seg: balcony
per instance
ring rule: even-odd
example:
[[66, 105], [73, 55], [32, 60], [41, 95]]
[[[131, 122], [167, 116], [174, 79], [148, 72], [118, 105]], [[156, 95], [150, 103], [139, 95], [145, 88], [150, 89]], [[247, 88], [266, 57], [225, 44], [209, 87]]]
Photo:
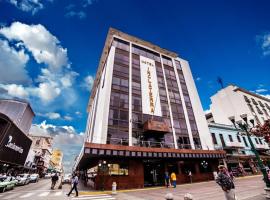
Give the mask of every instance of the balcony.
[[221, 145], [214, 145], [214, 149], [217, 150], [223, 150], [223, 146]]
[[224, 149], [237, 148], [245, 148], [244, 144], [243, 144], [239, 142], [234, 142], [226, 141], [226, 145], [225, 145]]
[[258, 150], [268, 150], [269, 148], [268, 144], [258, 144], [254, 143], [255, 148]]

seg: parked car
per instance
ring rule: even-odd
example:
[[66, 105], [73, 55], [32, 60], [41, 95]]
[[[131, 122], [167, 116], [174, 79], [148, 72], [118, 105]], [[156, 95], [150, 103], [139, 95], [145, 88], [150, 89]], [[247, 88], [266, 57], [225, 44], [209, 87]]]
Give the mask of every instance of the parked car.
[[39, 174], [31, 174], [30, 177], [30, 182], [38, 182], [39, 180]]
[[19, 174], [16, 179], [18, 180], [17, 186], [18, 185], [25, 185], [30, 183], [30, 175], [28, 174]]
[[44, 178], [51, 178], [52, 174], [50, 173], [46, 173], [44, 176]]
[[15, 185], [17, 184], [17, 180], [13, 177], [9, 176], [11, 177], [6, 177], [4, 180], [0, 179], [1, 180], [0, 185], [0, 192], [5, 192], [6, 190], [10, 190], [14, 189]]
[[72, 178], [71, 174], [65, 174], [62, 180], [62, 181], [63, 184], [67, 183], [71, 183], [71, 176]]

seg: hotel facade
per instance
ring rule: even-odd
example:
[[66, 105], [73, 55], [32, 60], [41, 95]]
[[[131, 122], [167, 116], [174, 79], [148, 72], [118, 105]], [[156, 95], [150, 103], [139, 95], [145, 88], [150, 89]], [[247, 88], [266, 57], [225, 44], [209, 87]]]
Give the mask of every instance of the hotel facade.
[[212, 140], [188, 62], [182, 59], [175, 53], [161, 48], [150, 43], [111, 28], [108, 34], [103, 51], [87, 108], [89, 115], [87, 123], [84, 146], [76, 161], [75, 169], [94, 172], [93, 187], [97, 189], [110, 189], [113, 182], [117, 182], [118, 188], [140, 188], [155, 185], [163, 185], [165, 171], [177, 173], [178, 183], [189, 182], [190, 178], [187, 174], [192, 174], [193, 181], [201, 181], [211, 179], [220, 159], [225, 157], [224, 151], [214, 150]]

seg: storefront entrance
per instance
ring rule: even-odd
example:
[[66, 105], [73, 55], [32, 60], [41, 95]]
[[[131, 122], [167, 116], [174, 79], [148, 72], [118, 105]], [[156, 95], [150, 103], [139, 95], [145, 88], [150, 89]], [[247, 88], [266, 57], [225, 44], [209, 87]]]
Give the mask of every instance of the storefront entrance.
[[161, 162], [163, 161], [157, 160], [145, 160], [143, 161], [144, 169], [144, 185], [145, 187], [154, 186], [159, 186], [164, 185], [164, 176], [165, 170], [164, 163]]

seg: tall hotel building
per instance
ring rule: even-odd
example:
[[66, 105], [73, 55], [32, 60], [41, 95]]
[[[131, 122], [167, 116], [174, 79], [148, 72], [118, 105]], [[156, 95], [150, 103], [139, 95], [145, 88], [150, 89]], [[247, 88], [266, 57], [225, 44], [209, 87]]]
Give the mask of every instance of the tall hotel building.
[[[89, 117], [87, 123], [85, 143], [74, 167], [79, 170], [87, 170], [96, 176], [93, 185], [96, 189], [104, 188], [111, 189], [112, 182], [116, 182], [118, 188], [139, 188], [154, 185], [162, 185], [165, 171], [177, 173], [178, 183], [190, 182], [189, 171], [193, 176], [193, 181], [201, 181], [211, 179], [218, 163], [225, 155], [223, 151], [213, 150], [212, 140], [188, 62], [178, 57], [176, 53], [163, 49], [155, 45], [111, 28], [108, 34], [99, 65], [88, 106]], [[203, 163], [207, 163], [206, 167]]]

